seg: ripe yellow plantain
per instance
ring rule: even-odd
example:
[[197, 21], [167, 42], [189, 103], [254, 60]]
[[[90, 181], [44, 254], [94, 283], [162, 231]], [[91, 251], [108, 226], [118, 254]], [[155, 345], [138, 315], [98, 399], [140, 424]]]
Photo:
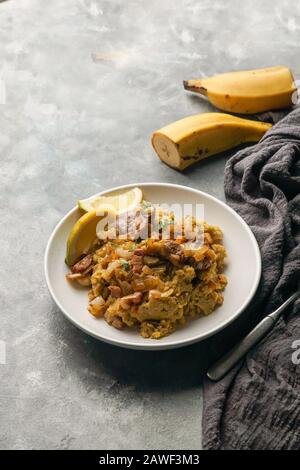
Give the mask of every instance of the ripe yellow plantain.
[[175, 122], [153, 133], [152, 138], [152, 144], [159, 158], [168, 165], [178, 170], [182, 170], [194, 163], [210, 156], [224, 151], [246, 142], [255, 142], [259, 141], [266, 131], [271, 128], [271, 124], [263, 122], [253, 121], [222, 113], [204, 113], [190, 116]]
[[276, 66], [274, 67], [245, 71], [226, 73], [204, 79], [196, 80], [188, 80], [183, 82], [184, 89], [206, 96], [211, 103], [216, 107], [222, 110], [235, 113], [248, 114], [284, 108], [292, 106], [297, 101], [297, 90], [291, 70], [284, 66]]

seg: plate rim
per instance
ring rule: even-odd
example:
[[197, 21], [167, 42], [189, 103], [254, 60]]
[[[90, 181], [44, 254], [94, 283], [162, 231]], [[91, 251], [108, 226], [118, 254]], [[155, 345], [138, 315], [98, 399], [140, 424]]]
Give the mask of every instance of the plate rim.
[[159, 186], [172, 188], [183, 189], [205, 197], [221, 205], [240, 221], [248, 233], [254, 247], [256, 264], [257, 268], [255, 281], [250, 292], [244, 302], [235, 314], [231, 316], [217, 327], [211, 329], [205, 333], [200, 335], [196, 335], [182, 340], [175, 340], [164, 344], [159, 341], [155, 343], [144, 344], [104, 337], [103, 335], [96, 333], [88, 327], [83, 326], [72, 317], [63, 307], [53, 291], [49, 275], [49, 254], [51, 246], [56, 234], [65, 221], [71, 214], [77, 210], [77, 206], [74, 207], [65, 214], [56, 225], [51, 233], [46, 246], [44, 258], [44, 272], [47, 286], [51, 297], [54, 302], [67, 319], [74, 325], [82, 331], [97, 339], [109, 344], [129, 349], [142, 350], [160, 350], [173, 349], [190, 345], [202, 341], [224, 329], [240, 316], [250, 303], [254, 296], [258, 287], [261, 278], [262, 268], [261, 253], [256, 239], [250, 227], [238, 213], [223, 201], [203, 191], [180, 184], [157, 182], [140, 182], [122, 185], [101, 191], [89, 197], [104, 195], [114, 191], [129, 189], [133, 187]]

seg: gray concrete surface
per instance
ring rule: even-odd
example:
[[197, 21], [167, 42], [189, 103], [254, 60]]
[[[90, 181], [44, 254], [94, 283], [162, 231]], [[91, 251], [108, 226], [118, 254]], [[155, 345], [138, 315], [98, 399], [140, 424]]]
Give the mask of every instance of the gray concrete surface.
[[181, 80], [228, 70], [272, 65], [283, 63], [299, 71], [300, 5], [298, 1], [250, 0], [150, 0], [50, 0], [9, 0], [0, 4], [0, 235], [1, 257], [0, 291], [2, 303], [0, 321], [0, 448], [29, 449], [100, 449], [167, 448], [192, 449], [201, 447], [201, 383], [207, 360], [206, 346], [202, 344], [180, 350], [152, 353], [123, 350], [98, 342], [74, 328], [60, 313], [48, 294], [43, 273], [43, 258], [46, 242], [54, 226], [77, 199], [116, 185], [145, 181], [175, 182], [199, 188], [223, 199], [223, 170], [226, 156], [215, 157], [180, 175], [164, 165], [154, 155], [149, 142], [151, 132], [167, 123], [187, 115], [212, 109], [203, 99], [184, 93]]

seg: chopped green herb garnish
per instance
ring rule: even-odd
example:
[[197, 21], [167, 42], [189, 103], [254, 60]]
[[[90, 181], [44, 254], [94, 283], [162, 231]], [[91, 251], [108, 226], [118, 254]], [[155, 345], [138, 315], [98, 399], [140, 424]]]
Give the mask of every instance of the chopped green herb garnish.
[[130, 252], [134, 251], [136, 248], [137, 244], [135, 243], [133, 243], [129, 249]]
[[120, 263], [121, 263], [124, 270], [128, 271], [130, 269], [130, 265], [126, 260], [120, 259]]
[[141, 205], [143, 209], [145, 209], [150, 208], [152, 204], [150, 202], [146, 201], [142, 201]]
[[165, 220], [160, 220], [158, 225], [160, 229], [164, 229], [165, 228], [172, 223], [172, 221], [168, 219], [163, 219]]

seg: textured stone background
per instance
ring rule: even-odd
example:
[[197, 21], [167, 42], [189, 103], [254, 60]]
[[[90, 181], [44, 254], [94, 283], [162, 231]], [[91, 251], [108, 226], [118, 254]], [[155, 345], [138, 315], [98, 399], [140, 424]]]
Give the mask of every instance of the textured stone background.
[[46, 242], [54, 226], [76, 200], [115, 185], [143, 181], [175, 182], [201, 189], [223, 199], [223, 169], [226, 156], [214, 158], [181, 175], [163, 165], [156, 157], [148, 143], [151, 132], [169, 122], [187, 115], [212, 109], [202, 98], [186, 94], [182, 89], [181, 80], [233, 69], [250, 68], [285, 63], [299, 73], [300, 5], [298, 1], [222, 0], [129, 0], [8, 0], [0, 4], [0, 222], [1, 270], [0, 277], [1, 313], [0, 352], [6, 349], [6, 362], [0, 356], [0, 448], [41, 448], [192, 449], [201, 447], [201, 376], [207, 363], [206, 344], [196, 345], [181, 350], [151, 353], [122, 350], [96, 341], [76, 329], [61, 315], [48, 294], [43, 275], [43, 258]]

